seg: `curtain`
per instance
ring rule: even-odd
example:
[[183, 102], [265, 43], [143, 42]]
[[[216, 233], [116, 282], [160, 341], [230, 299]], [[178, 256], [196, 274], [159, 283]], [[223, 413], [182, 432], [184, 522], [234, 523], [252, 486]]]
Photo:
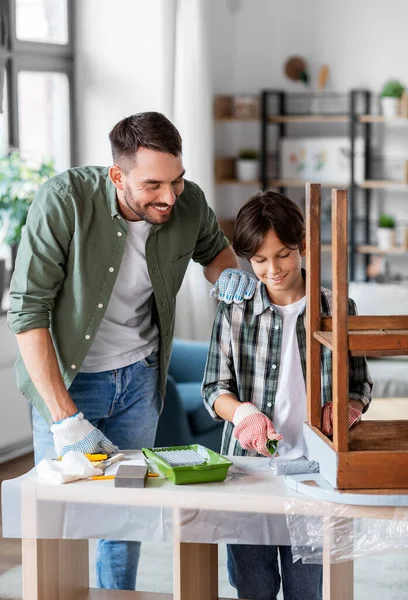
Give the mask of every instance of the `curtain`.
[[[203, 190], [210, 206], [214, 209], [213, 142], [212, 93], [212, 83], [210, 61], [209, 11], [212, 5], [204, 0], [177, 0], [174, 75], [174, 88], [173, 119], [183, 138], [183, 158], [187, 178], [198, 184]], [[210, 284], [205, 280], [201, 265], [191, 262], [184, 281], [177, 298], [176, 321], [175, 335], [184, 339], [209, 340], [216, 305], [215, 300], [209, 297]]]

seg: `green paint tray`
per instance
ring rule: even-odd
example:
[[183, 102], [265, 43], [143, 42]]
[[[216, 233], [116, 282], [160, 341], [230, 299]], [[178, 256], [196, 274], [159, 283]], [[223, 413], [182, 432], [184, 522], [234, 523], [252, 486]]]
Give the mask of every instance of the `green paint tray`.
[[[147, 459], [153, 463], [160, 473], [175, 484], [188, 484], [221, 481], [225, 480], [229, 467], [234, 463], [217, 453], [199, 444], [193, 444], [191, 445], [166, 447], [146, 448], [142, 448], [142, 452]], [[198, 462], [203, 459], [203, 464], [174, 464], [182, 461], [182, 456], [187, 455], [186, 451], [190, 451], [190, 457], [192, 451], [196, 457]], [[177, 459], [171, 463], [159, 454], [167, 456], [173, 456]], [[177, 451], [184, 451], [184, 453], [177, 453]]]

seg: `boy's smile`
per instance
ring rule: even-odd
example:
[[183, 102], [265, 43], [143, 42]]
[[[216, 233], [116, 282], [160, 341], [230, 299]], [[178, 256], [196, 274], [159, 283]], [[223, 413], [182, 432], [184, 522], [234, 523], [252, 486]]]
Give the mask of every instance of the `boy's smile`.
[[301, 267], [301, 259], [305, 254], [305, 244], [303, 242], [301, 251], [298, 247], [294, 248], [289, 248], [282, 243], [273, 230], [271, 230], [265, 235], [263, 243], [252, 258], [250, 260], [251, 265], [257, 278], [264, 283], [267, 289], [269, 298], [272, 302], [282, 306], [294, 303], [304, 297], [305, 293], [305, 283], [302, 276]]

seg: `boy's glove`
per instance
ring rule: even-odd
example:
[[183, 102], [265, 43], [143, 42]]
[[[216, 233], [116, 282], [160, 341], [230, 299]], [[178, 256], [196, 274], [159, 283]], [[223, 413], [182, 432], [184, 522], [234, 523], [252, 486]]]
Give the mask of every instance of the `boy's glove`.
[[54, 444], [55, 450], [58, 456], [62, 456], [71, 450], [78, 451], [85, 454], [105, 453], [109, 455], [118, 452], [118, 448], [96, 428], [87, 420], [84, 417], [83, 413], [79, 412], [59, 422], [52, 425], [51, 430], [54, 436]]
[[243, 300], [252, 298], [256, 289], [257, 279], [252, 275], [244, 270], [233, 268], [229, 268], [224, 270], [210, 291], [210, 296], [215, 297], [228, 304], [231, 304], [232, 302], [239, 303], [243, 302]]
[[271, 453], [267, 450], [267, 444], [268, 440], [281, 440], [282, 436], [276, 433], [276, 431], [271, 420], [252, 404], [245, 402], [240, 405], [235, 411], [233, 415], [233, 422], [235, 426], [234, 431], [234, 436], [239, 442], [243, 449], [250, 450], [254, 450], [267, 457], [271, 457]]
[[[333, 409], [332, 402], [331, 401], [324, 403], [322, 414], [322, 433], [328, 436], [332, 435], [333, 431]], [[349, 405], [348, 422], [350, 428], [361, 420], [362, 415], [361, 411], [354, 407]]]

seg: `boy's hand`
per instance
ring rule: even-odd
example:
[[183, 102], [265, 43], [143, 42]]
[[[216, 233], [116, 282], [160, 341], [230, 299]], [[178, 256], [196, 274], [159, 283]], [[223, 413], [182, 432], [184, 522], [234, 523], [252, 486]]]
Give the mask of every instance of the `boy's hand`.
[[267, 457], [271, 456], [267, 449], [267, 444], [268, 440], [281, 440], [282, 436], [276, 433], [272, 421], [251, 403], [242, 403], [235, 411], [232, 419], [235, 426], [234, 431], [234, 436], [239, 442], [243, 449], [249, 450], [253, 450]]
[[[333, 431], [333, 411], [332, 402], [331, 401], [324, 403], [322, 414], [322, 433], [328, 436], [332, 435]], [[349, 404], [349, 408], [348, 423], [350, 428], [357, 423], [361, 421], [362, 411], [350, 405]]]
[[238, 303], [244, 302], [243, 300], [252, 298], [256, 289], [257, 279], [252, 275], [244, 270], [233, 268], [229, 268], [224, 270], [210, 291], [210, 296], [219, 298], [218, 299], [228, 304], [233, 302]]

